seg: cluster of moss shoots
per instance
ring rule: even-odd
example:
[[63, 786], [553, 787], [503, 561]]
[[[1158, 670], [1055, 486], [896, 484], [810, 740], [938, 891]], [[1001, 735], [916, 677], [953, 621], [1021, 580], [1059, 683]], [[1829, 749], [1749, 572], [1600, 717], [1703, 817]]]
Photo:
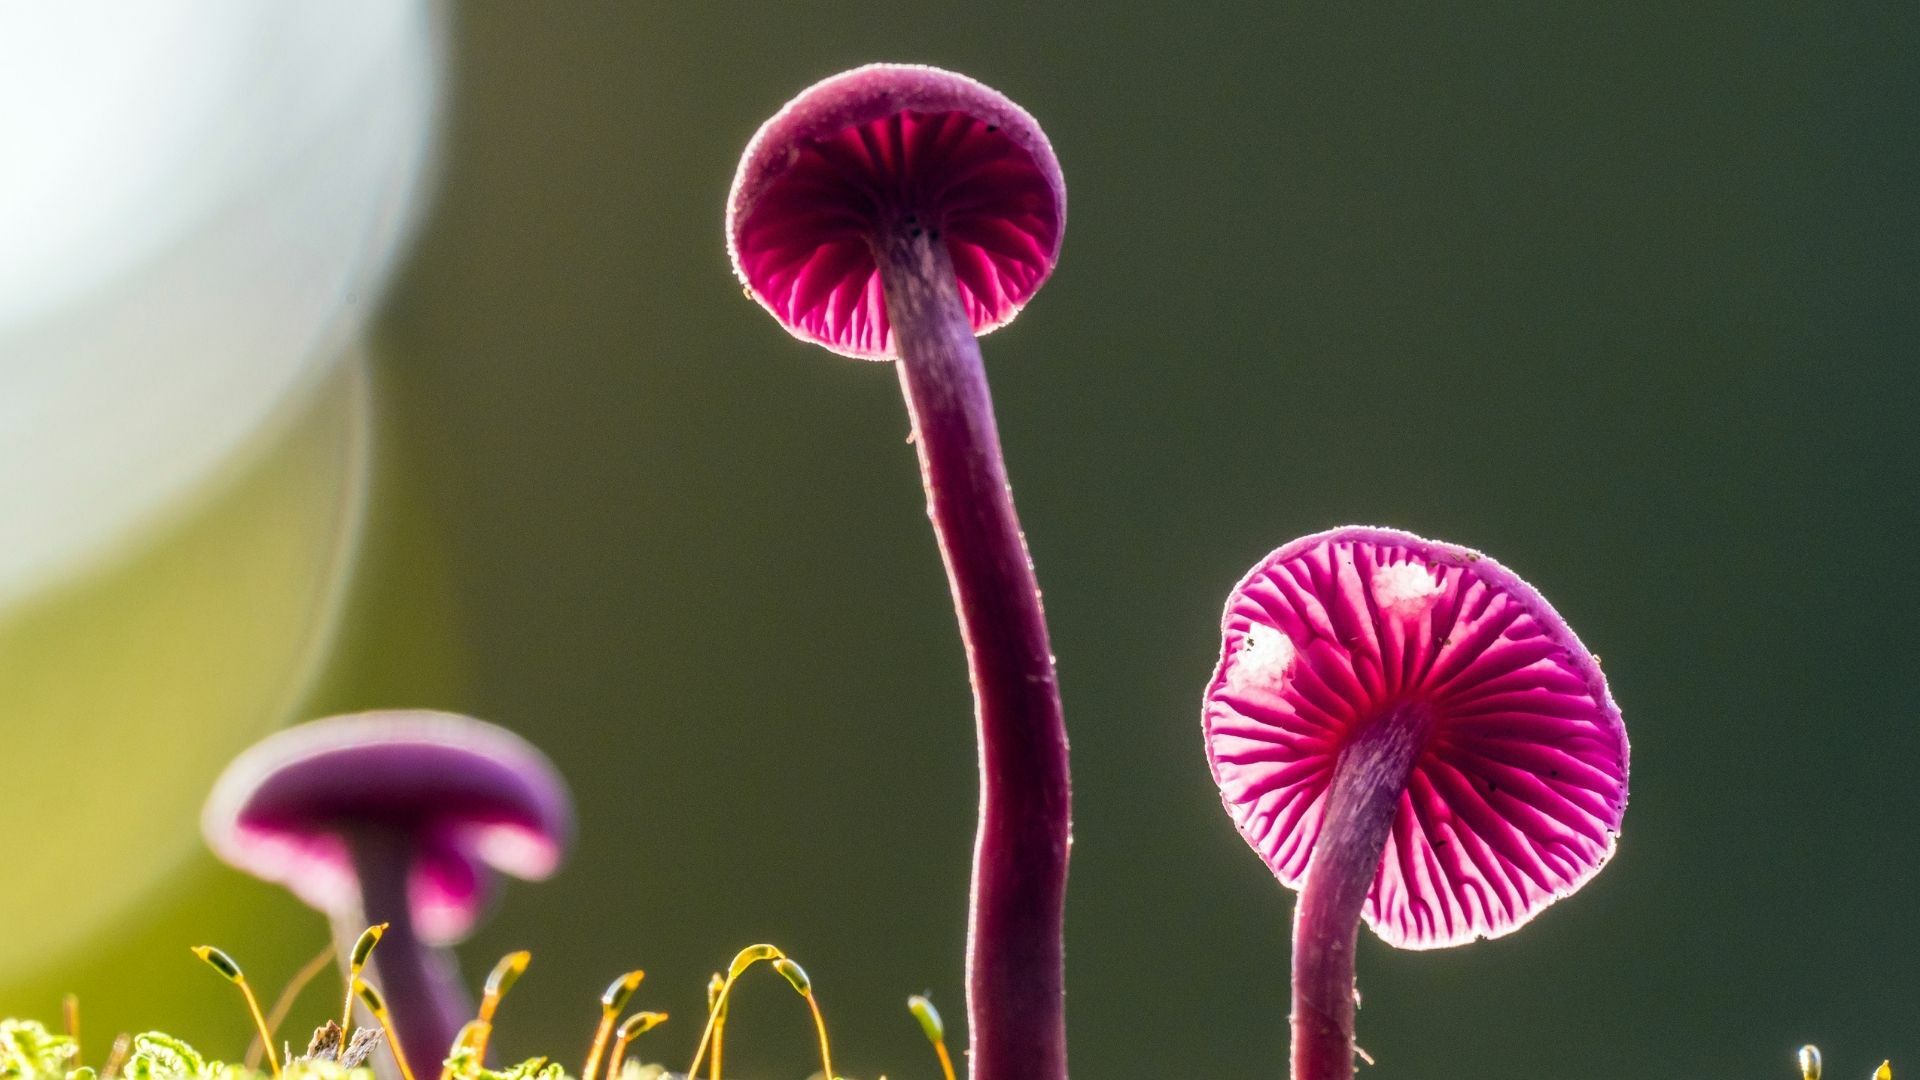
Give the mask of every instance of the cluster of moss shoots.
[[[24, 1080], [376, 1080], [368, 1060], [383, 1042], [391, 1048], [401, 1080], [426, 1080], [426, 1075], [407, 1060], [394, 1034], [388, 1007], [378, 989], [362, 976], [386, 924], [366, 929], [347, 958], [340, 1020], [330, 1019], [314, 1031], [305, 1054], [274, 1050], [276, 1034], [304, 989], [335, 961], [331, 947], [319, 953], [289, 981], [270, 1010], [263, 1011], [241, 967], [224, 951], [207, 945], [191, 951], [240, 991], [258, 1034], [238, 1065], [209, 1059], [180, 1039], [157, 1031], [116, 1037], [101, 1068], [83, 1066], [78, 1002], [70, 995], [63, 1004], [64, 1034], [30, 1020], [0, 1020], [0, 1078]], [[637, 1038], [668, 1020], [667, 1012], [626, 1010], [646, 974], [638, 969], [619, 976], [600, 997], [600, 1016], [578, 1074], [549, 1057], [537, 1057], [503, 1068], [487, 1068], [485, 1061], [500, 1003], [531, 962], [531, 953], [519, 950], [502, 958], [487, 976], [477, 1014], [459, 1033], [439, 1067], [438, 1080], [674, 1080], [679, 1077], [721, 1079], [728, 1002], [735, 982], [757, 963], [769, 965], [806, 1001], [818, 1036], [819, 1078], [846, 1080], [834, 1071], [825, 1019], [807, 973], [776, 946], [761, 943], [739, 951], [723, 973], [715, 972], [708, 983], [708, 1014], [692, 1064], [682, 1075], [628, 1054]], [[927, 997], [915, 995], [906, 1004], [931, 1044], [945, 1080], [956, 1080], [941, 1017]], [[375, 1028], [355, 1027], [352, 1014], [356, 1003], [374, 1020]]]
[[[116, 1037], [101, 1069], [82, 1065], [78, 1002], [70, 995], [63, 1006], [64, 1034], [31, 1020], [0, 1019], [0, 1078], [24, 1080], [376, 1080], [367, 1060], [383, 1041], [391, 1047], [403, 1080], [422, 1078], [397, 1046], [385, 1000], [362, 974], [387, 925], [367, 928], [347, 958], [342, 1018], [317, 1027], [303, 1055], [274, 1052], [275, 1033], [302, 992], [334, 961], [332, 948], [321, 951], [289, 981], [269, 1011], [263, 1011], [241, 967], [220, 948], [197, 946], [192, 952], [240, 990], [258, 1035], [238, 1065], [208, 1059], [186, 1042], [158, 1031]], [[692, 1065], [681, 1075], [628, 1054], [636, 1038], [669, 1020], [667, 1012], [626, 1010], [646, 973], [630, 970], [612, 982], [600, 997], [600, 1016], [579, 1074], [569, 1074], [563, 1064], [543, 1055], [495, 1070], [484, 1063], [502, 998], [529, 966], [531, 953], [519, 950], [502, 957], [487, 977], [476, 1017], [463, 1027], [440, 1066], [439, 1080], [697, 1080], [705, 1066], [708, 1080], [721, 1080], [729, 996], [736, 981], [755, 964], [767, 963], [805, 1000], [815, 1025], [821, 1066], [816, 1078], [847, 1080], [834, 1072], [825, 1019], [806, 971], [773, 944], [747, 946], [708, 981], [708, 1014]], [[925, 996], [914, 995], [906, 1004], [928, 1039], [945, 1080], [956, 1080], [940, 1014]], [[1801, 1080], [1823, 1080], [1822, 1054], [1808, 1044], [1796, 1052]], [[355, 1028], [352, 1017], [356, 1001], [374, 1018], [376, 1028]], [[1869, 1080], [1894, 1080], [1890, 1062], [1883, 1061]], [[263, 1054], [268, 1070], [258, 1068]]]

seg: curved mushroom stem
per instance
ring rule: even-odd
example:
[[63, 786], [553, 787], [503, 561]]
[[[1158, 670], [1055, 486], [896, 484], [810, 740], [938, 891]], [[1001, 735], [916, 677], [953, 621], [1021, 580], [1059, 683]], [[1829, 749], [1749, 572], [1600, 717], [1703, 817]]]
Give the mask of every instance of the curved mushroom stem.
[[928, 505], [957, 611], [976, 703], [981, 785], [968, 937], [967, 986], [972, 1075], [977, 1080], [1059, 1080], [1066, 1076], [1063, 928], [1070, 825], [1068, 746], [1039, 591], [1008, 485], [979, 347], [961, 300], [948, 249], [936, 231], [901, 225], [873, 242], [899, 358], [898, 372], [912, 423]]
[[1386, 838], [1415, 763], [1432, 728], [1432, 712], [1423, 705], [1396, 707], [1356, 730], [1337, 758], [1326, 795], [1326, 808], [1314, 854], [1295, 912], [1292, 964], [1292, 1080], [1351, 1080], [1354, 1074], [1355, 954], [1359, 921], [1369, 889], [1378, 872]]
[[[361, 891], [361, 909], [355, 922], [350, 915], [333, 918], [335, 940], [343, 962], [367, 924], [390, 924], [369, 962], [376, 976], [368, 981], [378, 984], [391, 1012], [396, 1035], [412, 1069], [419, 1076], [434, 1076], [462, 1026], [475, 1014], [472, 999], [460, 981], [456, 962], [448, 950], [422, 943], [415, 930], [408, 894], [408, 878], [414, 855], [413, 844], [403, 835], [369, 829], [350, 838], [350, 850]], [[388, 1054], [375, 1054], [385, 1076], [393, 1071]]]

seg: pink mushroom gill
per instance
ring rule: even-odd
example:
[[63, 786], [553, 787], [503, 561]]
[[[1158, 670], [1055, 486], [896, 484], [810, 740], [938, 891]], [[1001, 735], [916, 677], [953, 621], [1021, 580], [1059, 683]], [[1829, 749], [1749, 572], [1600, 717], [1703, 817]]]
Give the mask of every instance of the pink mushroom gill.
[[727, 215], [729, 247], [736, 273], [754, 297], [795, 335], [848, 356], [879, 359], [895, 355], [895, 344], [872, 240], [890, 229], [924, 230], [945, 239], [965, 312], [977, 334], [1009, 322], [1048, 277], [1059, 255], [1065, 215], [1065, 183], [1047, 139], [1031, 115], [999, 93], [965, 76], [919, 65], [875, 64], [836, 75], [812, 87], [769, 120], [750, 142], [730, 193]]

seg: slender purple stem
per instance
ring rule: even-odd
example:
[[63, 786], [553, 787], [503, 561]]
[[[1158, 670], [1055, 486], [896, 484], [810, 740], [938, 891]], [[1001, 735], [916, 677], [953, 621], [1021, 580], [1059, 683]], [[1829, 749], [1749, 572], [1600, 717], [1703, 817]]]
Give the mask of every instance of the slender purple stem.
[[1060, 1080], [1067, 1075], [1064, 999], [1063, 923], [1070, 829], [1068, 746], [1039, 591], [1010, 492], [979, 347], [961, 301], [947, 247], [936, 232], [901, 226], [878, 237], [874, 244], [899, 358], [899, 375], [914, 431], [929, 510], [949, 578], [975, 695], [981, 778], [967, 961], [971, 1072], [975, 1080]]
[[1354, 1074], [1355, 954], [1358, 927], [1366, 896], [1378, 872], [1386, 838], [1415, 763], [1432, 729], [1432, 713], [1422, 705], [1396, 707], [1358, 728], [1338, 756], [1326, 796], [1326, 809], [1295, 915], [1293, 945], [1292, 1080], [1351, 1080]]
[[[390, 925], [371, 957], [372, 983], [380, 989], [408, 1063], [417, 1077], [434, 1077], [463, 1024], [475, 1015], [473, 1001], [459, 979], [456, 961], [448, 950], [423, 943], [415, 932], [406, 883], [413, 860], [413, 843], [403, 834], [382, 830], [366, 830], [351, 837], [350, 849], [362, 896], [362, 919], [354, 924], [349, 916], [334, 919], [334, 934], [343, 961], [366, 926], [384, 922]], [[387, 1054], [375, 1054], [376, 1062], [387, 1062]], [[362, 1022], [369, 1027], [375, 1022], [367, 1016]]]

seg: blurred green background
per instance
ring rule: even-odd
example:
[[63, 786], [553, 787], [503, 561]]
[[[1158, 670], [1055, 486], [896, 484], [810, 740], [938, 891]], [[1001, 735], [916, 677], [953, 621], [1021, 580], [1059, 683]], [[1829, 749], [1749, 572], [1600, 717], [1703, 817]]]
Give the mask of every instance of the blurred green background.
[[[457, 708], [514, 727], [548, 750], [575, 785], [584, 826], [572, 864], [550, 884], [513, 887], [463, 956], [475, 978], [507, 948], [535, 950], [497, 1043], [511, 1056], [582, 1053], [605, 981], [631, 965], [652, 973], [636, 1003], [676, 1014], [650, 1045], [674, 1065], [689, 1054], [707, 973], [749, 941], [777, 941], [811, 970], [847, 1073], [925, 1079], [936, 1072], [902, 999], [929, 989], [956, 1029], [975, 764], [965, 675], [891, 371], [799, 345], [741, 296], [726, 267], [719, 217], [736, 156], [760, 121], [815, 78], [873, 59], [928, 61], [976, 75], [1030, 108], [1055, 141], [1072, 193], [1064, 262], [1025, 316], [986, 345], [1010, 465], [1050, 612], [1075, 751], [1076, 835], [1069, 937], [1072, 1059], [1081, 1077], [1282, 1075], [1290, 902], [1220, 813], [1196, 719], [1226, 590], [1255, 559], [1292, 536], [1345, 522], [1387, 523], [1487, 550], [1535, 583], [1603, 657], [1635, 746], [1632, 797], [1619, 857], [1594, 883], [1513, 938], [1424, 955], [1362, 944], [1360, 1040], [1389, 1078], [1787, 1076], [1799, 1042], [1820, 1042], [1832, 1076], [1862, 1076], [1883, 1057], [1920, 1071], [1920, 761], [1915, 394], [1920, 9], [1911, 4], [1334, 7], [1296, 4], [1062, 5], [827, 2], [452, 7], [439, 193], [373, 333], [375, 480], [364, 548], [337, 646], [302, 714], [398, 704]], [[325, 939], [319, 917], [202, 856], [81, 952], [0, 988], [0, 1012], [56, 1016], [60, 991], [80, 992], [91, 1036], [161, 1025], [214, 1049], [241, 1046], [245, 1013], [185, 947], [217, 941], [273, 988]], [[771, 976], [742, 990], [728, 1060], [745, 1076], [800, 1076], [812, 1067], [804, 1011]], [[76, 894], [120, 888], [116, 864], [58, 867]], [[224, 760], [168, 764], [194, 794]]]

